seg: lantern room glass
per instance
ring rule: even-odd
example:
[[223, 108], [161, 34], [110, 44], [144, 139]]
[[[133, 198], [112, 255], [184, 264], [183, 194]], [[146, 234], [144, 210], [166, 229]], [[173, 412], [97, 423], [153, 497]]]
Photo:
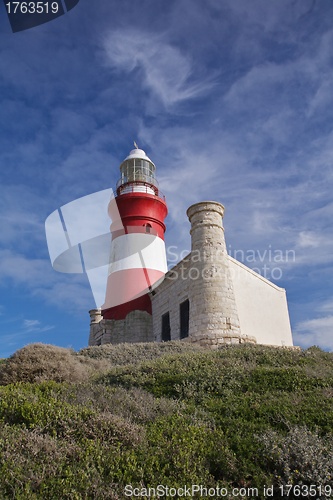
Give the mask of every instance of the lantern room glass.
[[157, 182], [155, 178], [155, 166], [147, 160], [139, 159], [130, 159], [125, 161], [124, 161], [120, 168], [121, 174], [121, 178], [118, 185], [121, 185], [132, 182], [142, 182], [157, 186]]

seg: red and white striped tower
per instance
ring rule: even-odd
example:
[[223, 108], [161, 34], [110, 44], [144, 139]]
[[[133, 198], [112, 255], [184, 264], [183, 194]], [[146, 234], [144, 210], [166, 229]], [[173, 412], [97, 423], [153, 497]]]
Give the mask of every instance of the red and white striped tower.
[[123, 227], [119, 230], [119, 224], [111, 224], [110, 228], [112, 236], [111, 253], [105, 302], [102, 307], [102, 315], [104, 319], [124, 319], [130, 311], [138, 310], [145, 311], [151, 314], [151, 300], [149, 294], [163, 278], [167, 270], [166, 256], [164, 239], [165, 227], [164, 220], [167, 214], [167, 207], [164, 196], [159, 192], [158, 185], [155, 175], [156, 167], [143, 150], [139, 149], [135, 143], [135, 147], [120, 165], [121, 177], [117, 184], [117, 196], [109, 203], [109, 215], [113, 220], [115, 200]]

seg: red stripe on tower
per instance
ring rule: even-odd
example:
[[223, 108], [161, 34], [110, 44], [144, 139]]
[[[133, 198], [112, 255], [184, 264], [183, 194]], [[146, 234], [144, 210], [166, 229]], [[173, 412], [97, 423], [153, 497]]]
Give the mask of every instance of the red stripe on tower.
[[[123, 226], [122, 230], [111, 225], [112, 240], [110, 262], [105, 302], [102, 307], [102, 314], [104, 319], [124, 319], [130, 311], [143, 310], [151, 314], [151, 303], [149, 292], [163, 280], [167, 267], [164, 238], [165, 228], [164, 220], [167, 214], [167, 207], [164, 196], [160, 193], [155, 175], [156, 167], [143, 150], [136, 147], [120, 165], [121, 177], [117, 184], [117, 192], [116, 201]], [[112, 219], [112, 202], [110, 202], [109, 213]]]

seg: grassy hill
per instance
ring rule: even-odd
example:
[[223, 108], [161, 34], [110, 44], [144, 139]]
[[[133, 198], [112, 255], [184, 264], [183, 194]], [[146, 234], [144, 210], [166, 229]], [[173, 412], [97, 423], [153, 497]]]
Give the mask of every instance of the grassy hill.
[[19, 499], [93, 499], [166, 498], [165, 493], [174, 498], [333, 498], [333, 355], [315, 347], [302, 351], [248, 345], [230, 346], [212, 352], [180, 341], [160, 344], [146, 344], [91, 347], [78, 352], [41, 344], [26, 346], [0, 365], [0, 498]]

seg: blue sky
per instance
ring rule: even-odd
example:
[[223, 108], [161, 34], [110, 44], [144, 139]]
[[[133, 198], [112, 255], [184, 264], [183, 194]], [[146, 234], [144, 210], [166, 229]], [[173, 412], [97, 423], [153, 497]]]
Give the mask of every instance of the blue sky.
[[286, 289], [295, 344], [307, 347], [314, 344], [333, 351], [333, 239], [332, 230], [333, 208], [333, 1], [327, 0], [135, 0], [81, 0], [73, 10], [52, 22], [13, 35], [2, 3], [0, 9], [0, 306], [1, 356], [7, 356], [29, 342], [43, 342], [78, 349], [87, 345], [89, 332], [89, 310], [95, 306], [86, 276], [55, 273], [49, 259], [44, 228], [45, 219], [53, 211], [76, 198], [115, 186], [121, 163], [136, 140], [156, 164], [161, 189], [167, 197], [169, 211], [166, 239], [170, 261], [190, 247], [189, 228], [185, 209], [194, 202], [210, 199], [225, 204], [226, 241], [231, 254], [243, 255], [245, 264], [262, 271], [266, 264], [266, 276]]

